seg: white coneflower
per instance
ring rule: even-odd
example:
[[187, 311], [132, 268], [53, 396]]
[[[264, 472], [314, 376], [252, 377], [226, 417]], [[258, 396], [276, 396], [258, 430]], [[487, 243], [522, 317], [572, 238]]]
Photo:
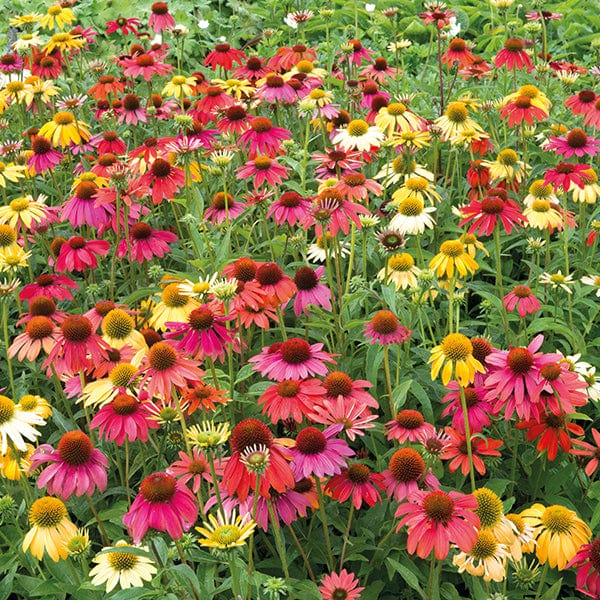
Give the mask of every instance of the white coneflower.
[[560, 288], [566, 292], [572, 295], [572, 291], [569, 286], [573, 284], [573, 274], [563, 275], [560, 269], [557, 272], [552, 274], [545, 272], [539, 277], [539, 282], [544, 285], [550, 285], [551, 289], [556, 289]]
[[25, 440], [33, 441], [42, 434], [33, 426], [38, 425], [42, 426], [47, 423], [44, 419], [34, 412], [23, 411], [14, 401], [7, 397], [0, 395], [0, 454], [6, 455], [8, 447], [8, 440], [9, 438], [16, 449], [23, 452], [27, 450], [27, 446]]
[[332, 141], [335, 144], [339, 144], [345, 152], [351, 150], [368, 151], [373, 146], [381, 146], [385, 138], [384, 132], [378, 126], [371, 126], [365, 121], [361, 119], [356, 119], [351, 121], [346, 128], [339, 130]]

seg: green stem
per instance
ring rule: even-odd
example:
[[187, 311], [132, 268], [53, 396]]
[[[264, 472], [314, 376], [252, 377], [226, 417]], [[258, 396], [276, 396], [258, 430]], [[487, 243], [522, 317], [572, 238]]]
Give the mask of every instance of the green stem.
[[393, 395], [392, 385], [391, 380], [391, 372], [389, 358], [389, 348], [386, 344], [383, 348], [383, 355], [384, 367], [386, 382], [387, 391], [390, 410], [390, 418], [394, 419], [396, 413], [394, 404]]
[[274, 512], [271, 499], [266, 499], [271, 524], [273, 528], [276, 544], [280, 559], [286, 583], [289, 583], [290, 576], [289, 574], [284, 543], [281, 534], [281, 532], [277, 518]]
[[324, 495], [319, 477], [315, 477], [315, 484], [319, 500], [319, 510], [323, 527], [325, 541], [328, 559], [328, 564], [330, 571], [334, 571], [334, 560], [329, 532], [328, 521], [325, 508]]
[[475, 491], [475, 481], [473, 460], [472, 453], [471, 433], [470, 429], [465, 392], [463, 386], [459, 386], [459, 390], [461, 406], [463, 412], [465, 433], [469, 466], [470, 477], [472, 492]]
[[544, 565], [539, 583], [534, 600], [538, 600], [540, 597], [547, 574], [549, 566], [547, 561]]
[[351, 527], [352, 521], [354, 514], [355, 508], [353, 502], [350, 507], [346, 529], [344, 535], [344, 539], [340, 557], [339, 571], [341, 571], [343, 567], [346, 549], [350, 534]]
[[2, 305], [2, 312], [3, 330], [5, 349], [7, 361], [7, 367], [11, 392], [13, 400], [16, 400], [16, 396], [15, 389], [13, 372], [11, 359], [9, 355], [9, 345], [8, 322], [8, 317], [7, 302], [3, 300]]

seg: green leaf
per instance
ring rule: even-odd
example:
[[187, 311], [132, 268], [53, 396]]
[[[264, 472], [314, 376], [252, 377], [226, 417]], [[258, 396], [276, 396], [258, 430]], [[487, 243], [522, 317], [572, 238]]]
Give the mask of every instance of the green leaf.
[[[392, 567], [395, 572], [401, 576], [409, 587], [422, 594], [423, 592], [418, 579], [416, 575], [405, 566], [391, 557], [387, 557], [386, 562]], [[388, 573], [390, 573], [390, 569], [388, 567]]]
[[7, 600], [10, 596], [13, 589], [13, 585], [12, 585], [16, 571], [17, 571], [18, 565], [14, 565], [11, 569], [9, 573], [5, 575], [0, 582], [0, 600]]
[[548, 589], [540, 598], [540, 600], [558, 600], [561, 589], [562, 583], [562, 578], [561, 578]]

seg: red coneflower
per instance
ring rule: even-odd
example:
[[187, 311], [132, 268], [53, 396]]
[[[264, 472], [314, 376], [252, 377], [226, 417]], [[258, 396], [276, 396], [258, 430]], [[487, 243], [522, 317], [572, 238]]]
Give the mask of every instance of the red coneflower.
[[594, 91], [590, 90], [583, 90], [573, 95], [565, 101], [565, 105], [569, 108], [574, 115], [585, 115], [594, 108], [594, 105], [598, 97]]
[[216, 388], [201, 381], [202, 382], [195, 382], [193, 386], [182, 392], [184, 401], [187, 406], [186, 414], [191, 414], [198, 409], [207, 412], [216, 410], [218, 404], [226, 404], [229, 400], [227, 397], [227, 392]]
[[297, 291], [297, 287], [292, 279], [284, 273], [282, 269], [276, 263], [270, 262], [259, 265], [256, 270], [255, 279], [262, 289], [275, 301], [282, 303], [286, 302], [291, 299]]
[[508, 198], [504, 199], [499, 195], [488, 195], [480, 201], [476, 200], [472, 200], [466, 207], [461, 208], [461, 212], [466, 216], [458, 225], [461, 227], [472, 221], [472, 223], [468, 230], [468, 234], [473, 234], [490, 236], [499, 222], [501, 223], [505, 232], [509, 234], [517, 227], [524, 222], [524, 218], [517, 204]]
[[143, 175], [140, 180], [143, 184], [152, 186], [152, 200], [155, 205], [161, 204], [164, 199], [171, 200], [185, 184], [185, 172], [181, 169], [172, 165], [169, 161], [162, 158], [156, 158], [151, 164], [148, 172]]
[[110, 249], [110, 242], [103, 240], [87, 240], [80, 236], [72, 236], [69, 240], [62, 244], [57, 258], [55, 267], [57, 271], [78, 271], [82, 272], [88, 269], [95, 269], [98, 264], [97, 257], [107, 255]]
[[333, 476], [329, 481], [325, 487], [325, 491], [331, 494], [333, 498], [342, 503], [350, 498], [355, 509], [360, 509], [364, 501], [370, 507], [381, 501], [380, 490], [385, 489], [384, 478], [381, 474], [372, 472], [370, 468], [366, 465], [361, 463], [355, 463], [342, 470], [339, 474]]
[[262, 414], [267, 414], [273, 424], [290, 418], [299, 423], [303, 421], [304, 417], [325, 394], [325, 390], [319, 380], [315, 379], [294, 380], [288, 379], [271, 386], [258, 398], [258, 406], [262, 405]]
[[73, 300], [73, 295], [70, 289], [77, 290], [80, 288], [72, 279], [65, 275], [49, 274], [42, 274], [36, 278], [35, 282], [25, 285], [19, 293], [20, 300], [30, 300], [39, 296], [45, 296], [59, 300]]
[[106, 100], [110, 94], [114, 97], [118, 97], [124, 90], [124, 84], [117, 79], [112, 75], [103, 75], [99, 77], [98, 82], [87, 91], [87, 94], [92, 96], [96, 100]]
[[533, 126], [534, 120], [543, 121], [548, 117], [548, 113], [540, 107], [533, 104], [529, 96], [522, 95], [517, 97], [503, 106], [500, 112], [501, 118], [508, 118], [508, 124], [510, 128], [516, 125], [520, 125], [523, 121]]
[[[450, 438], [443, 451], [440, 457], [444, 460], [450, 460], [449, 467], [449, 471], [453, 474], [460, 466], [461, 472], [465, 477], [469, 474], [470, 468], [470, 459], [468, 454], [467, 443], [465, 434], [460, 432], [452, 427], [446, 427], [445, 432]], [[478, 473], [483, 476], [486, 472], [486, 468], [481, 456], [487, 456], [498, 457], [502, 454], [497, 450], [503, 445], [503, 441], [490, 438], [483, 439], [478, 436], [471, 436], [471, 455], [473, 466]]]
[[584, 180], [586, 173], [591, 167], [585, 164], [576, 164], [561, 162], [553, 169], [548, 169], [545, 174], [544, 179], [544, 184], [553, 184], [555, 194], [560, 189], [566, 192], [570, 189], [573, 184], [583, 189], [585, 184]]
[[248, 161], [236, 170], [237, 179], [245, 179], [253, 177], [253, 186], [255, 190], [259, 189], [265, 182], [270, 186], [274, 187], [282, 183], [282, 181], [288, 177], [288, 168], [278, 164], [275, 159], [268, 156], [260, 155], [256, 155], [253, 159]]
[[128, 57], [120, 59], [120, 64], [123, 68], [123, 72], [126, 77], [137, 77], [141, 76], [145, 81], [150, 82], [153, 77], [163, 77], [167, 75], [173, 70], [173, 66], [162, 61], [163, 57], [153, 53], [148, 53], [142, 52], [132, 57]]
[[254, 117], [250, 122], [250, 128], [245, 131], [239, 138], [239, 144], [242, 149], [247, 150], [250, 158], [260, 155], [274, 156], [280, 153], [281, 145], [282, 141], [287, 140], [291, 138], [291, 132], [283, 128], [273, 126], [272, 121], [266, 117]]
[[220, 43], [215, 46], [214, 50], [209, 53], [206, 57], [203, 64], [209, 67], [213, 70], [217, 70], [217, 67], [221, 67], [227, 71], [231, 70], [234, 63], [241, 65], [247, 58], [243, 51], [232, 48], [228, 43]]
[[510, 38], [505, 41], [503, 49], [499, 51], [494, 59], [494, 63], [497, 69], [505, 65], [508, 70], [521, 70], [526, 69], [529, 73], [534, 69], [530, 58], [524, 49], [525, 45], [523, 40], [516, 38]]
[[287, 191], [282, 193], [276, 201], [272, 202], [267, 211], [267, 217], [272, 217], [277, 225], [283, 225], [286, 221], [292, 228], [297, 224], [302, 224], [309, 212], [310, 204], [310, 200], [302, 196], [295, 191]]

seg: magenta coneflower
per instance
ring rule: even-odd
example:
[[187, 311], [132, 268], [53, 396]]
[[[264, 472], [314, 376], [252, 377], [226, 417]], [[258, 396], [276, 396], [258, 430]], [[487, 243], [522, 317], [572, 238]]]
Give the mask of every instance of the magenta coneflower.
[[113, 441], [119, 446], [123, 445], [126, 438], [130, 443], [138, 439], [142, 442], [148, 442], [148, 429], [157, 429], [159, 424], [149, 418], [150, 414], [145, 405], [129, 394], [118, 394], [110, 403], [102, 407], [90, 422], [90, 429], [99, 428], [99, 437], [107, 441]]
[[179, 355], [171, 343], [160, 341], [150, 347], [144, 359], [140, 373], [142, 377], [140, 384], [140, 389], [145, 388], [150, 397], [159, 396], [167, 400], [171, 398], [173, 387], [180, 388], [188, 388], [188, 382], [199, 382], [204, 374], [198, 366], [198, 361], [187, 359]]
[[339, 59], [340, 63], [345, 61], [347, 59], [350, 64], [360, 66], [364, 62], [370, 62], [375, 52], [364, 47], [360, 41], [355, 39], [352, 39], [347, 42], [352, 48], [349, 55], [342, 53]]
[[6, 54], [0, 57], [0, 72], [5, 73], [11, 73], [23, 70], [23, 61], [20, 56], [16, 53], [13, 54]]
[[356, 436], [363, 436], [366, 430], [376, 427], [374, 421], [378, 418], [378, 414], [372, 414], [366, 405], [354, 399], [341, 396], [334, 399], [320, 397], [316, 401], [308, 410], [306, 416], [311, 422], [322, 424], [327, 426], [337, 424], [343, 424], [343, 433], [352, 441], [356, 440]]
[[205, 219], [209, 220], [214, 224], [220, 224], [236, 218], [242, 214], [246, 207], [245, 203], [235, 201], [231, 194], [225, 196], [224, 192], [217, 192], [212, 199], [211, 206], [207, 208], [204, 214]]
[[247, 58], [241, 50], [234, 49], [227, 43], [221, 43], [216, 45], [214, 50], [207, 55], [204, 61], [204, 66], [208, 66], [213, 70], [217, 70], [217, 67], [221, 67], [227, 71], [231, 70], [234, 63], [241, 65]]
[[251, 83], [254, 83], [258, 80], [264, 78], [269, 72], [265, 64], [264, 65], [265, 59], [258, 56], [251, 56], [233, 72], [234, 78], [247, 80]]
[[582, 440], [573, 440], [573, 445], [578, 449], [572, 449], [570, 453], [576, 456], [588, 457], [590, 459], [585, 466], [584, 470], [587, 476], [591, 479], [600, 464], [600, 432], [592, 426], [591, 431], [595, 446]]
[[255, 278], [261, 287], [272, 299], [274, 304], [278, 301], [282, 303], [286, 302], [297, 292], [297, 288], [293, 280], [283, 272], [281, 268], [274, 262], [262, 264], [257, 268]]
[[122, 98], [121, 105], [118, 111], [116, 111], [118, 115], [118, 122], [122, 124], [133, 125], [133, 126], [147, 122], [147, 113], [142, 105], [139, 97], [135, 94], [131, 93], [126, 95]]
[[186, 323], [174, 322], [167, 322], [166, 327], [171, 330], [163, 336], [168, 340], [173, 340], [173, 347], [178, 350], [198, 360], [203, 360], [207, 358], [224, 362], [227, 346], [233, 344], [235, 339], [235, 330], [227, 328], [226, 323], [234, 319], [232, 315], [224, 316], [222, 306], [216, 303], [212, 304], [203, 304], [190, 312]]
[[372, 472], [370, 468], [366, 465], [361, 463], [355, 463], [343, 469], [340, 473], [333, 476], [329, 481], [325, 487], [325, 491], [331, 494], [332, 497], [342, 503], [350, 498], [355, 509], [360, 509], [363, 502], [370, 507], [381, 501], [380, 490], [385, 489], [384, 478], [381, 474]]
[[464, 552], [470, 552], [477, 539], [480, 522], [479, 518], [474, 511], [478, 504], [474, 496], [453, 491], [447, 492], [439, 490], [429, 492], [418, 490], [410, 494], [408, 501], [400, 505], [395, 513], [395, 517], [402, 517], [397, 527], [397, 531], [406, 524], [408, 529], [407, 551], [411, 554], [417, 553], [420, 558], [427, 558], [433, 549], [436, 560], [443, 560], [449, 555], [450, 543], [455, 544]]
[[59, 151], [53, 148], [50, 140], [43, 136], [36, 135], [31, 138], [31, 147], [32, 153], [27, 162], [27, 166], [36, 173], [42, 173], [48, 170], [54, 169], [63, 159], [63, 154]]
[[73, 295], [70, 289], [78, 290], [79, 287], [72, 279], [65, 275], [51, 274], [42, 274], [32, 283], [25, 285], [19, 293], [20, 300], [30, 300], [39, 296], [44, 296], [59, 300], [73, 300]]
[[[212, 484], [212, 479], [209, 462], [202, 453], [194, 448], [191, 456], [182, 451], [178, 452], [179, 460], [172, 463], [167, 469], [167, 473], [174, 476], [180, 483], [185, 484], [192, 482], [192, 490], [196, 495], [200, 489], [203, 479]], [[222, 476], [223, 469], [222, 465], [215, 465], [215, 470], [217, 474]]]
[[534, 69], [530, 58], [524, 49], [525, 45], [522, 39], [514, 38], [510, 38], [505, 41], [503, 49], [499, 51], [494, 59], [494, 65], [498, 68], [505, 66], [509, 70], [521, 70], [526, 69], [529, 73]]
[[275, 74], [268, 74], [265, 79], [257, 82], [257, 90], [254, 96], [269, 104], [275, 104], [284, 103], [291, 104], [295, 103], [298, 97], [294, 88], [282, 76]]
[[[490, 416], [493, 412], [493, 405], [485, 399], [485, 388], [481, 387], [466, 386], [464, 390], [470, 432], [473, 434], [482, 432], [485, 427], [491, 424]], [[452, 426], [463, 434], [465, 432], [464, 415], [461, 402], [458, 382], [452, 381], [445, 387], [451, 391], [444, 396], [441, 400], [442, 403], [450, 403], [444, 409], [441, 415], [443, 417], [452, 415]]]
[[335, 437], [343, 428], [343, 423], [329, 426], [324, 432], [314, 427], [307, 427], [301, 430], [296, 437], [295, 444], [289, 451], [292, 456], [291, 467], [297, 479], [313, 475], [320, 478], [330, 475], [338, 474], [346, 464], [346, 457], [352, 457], [355, 453], [346, 442]]
[[365, 335], [370, 341], [370, 344], [377, 344], [386, 345], [403, 343], [409, 339], [412, 333], [410, 329], [400, 324], [398, 318], [390, 310], [381, 310], [376, 313], [364, 327]]
[[[327, 188], [319, 194], [316, 198], [312, 208], [312, 215], [315, 220], [315, 232], [317, 236], [323, 237], [325, 228], [334, 237], [340, 230], [346, 235], [350, 232], [351, 222], [359, 229], [363, 228], [358, 214], [370, 214], [368, 208], [360, 204], [348, 201], [339, 190], [332, 188]], [[306, 221], [305, 226], [310, 225]]]
[[581, 128], [574, 128], [567, 133], [564, 137], [549, 137], [549, 142], [544, 150], [553, 150], [558, 154], [567, 158], [574, 156], [580, 157], [587, 156], [593, 157], [600, 152], [600, 141], [587, 135]]
[[356, 170], [361, 168], [362, 164], [360, 152], [350, 150], [346, 151], [340, 147], [336, 147], [326, 154], [320, 153], [313, 154], [311, 158], [319, 163], [315, 171], [316, 178], [326, 179], [332, 177], [337, 177]]
[[16, 337], [8, 349], [8, 355], [11, 359], [16, 356], [19, 362], [25, 359], [29, 361], [34, 361], [39, 355], [42, 350], [47, 354], [52, 350], [56, 343], [56, 337], [57, 329], [54, 323], [46, 316], [34, 316], [28, 322], [24, 333]]
[[314, 269], [307, 267], [302, 267], [295, 273], [294, 282], [298, 290], [294, 302], [294, 313], [298, 317], [303, 313], [309, 317], [309, 312], [306, 308], [310, 305], [321, 307], [327, 311], [331, 311], [331, 292], [327, 286], [319, 282], [325, 270], [323, 266]]
[[600, 538], [596, 538], [588, 544], [583, 545], [569, 562], [565, 568], [577, 568], [576, 578], [577, 590], [592, 598], [596, 599], [600, 597]]
[[151, 13], [148, 22], [148, 26], [156, 33], [171, 29], [176, 25], [176, 21], [169, 12], [167, 3], [159, 1], [160, 2], [154, 2], [151, 6]]
[[73, 236], [67, 242], [63, 243], [58, 254], [55, 267], [57, 271], [78, 271], [82, 272], [88, 269], [94, 269], [98, 266], [98, 261], [97, 257], [107, 255], [110, 249], [110, 242], [103, 240], [87, 240], [80, 236]]
[[117, 257], [122, 258], [127, 257], [136, 261], [141, 264], [145, 261], [149, 261], [155, 258], [161, 258], [171, 251], [169, 244], [176, 242], [178, 239], [177, 235], [169, 231], [153, 229], [150, 225], [144, 222], [139, 222], [130, 227], [130, 240], [129, 245], [124, 238], [118, 243], [117, 250]]
[[429, 490], [438, 490], [440, 486], [439, 481], [426, 466], [424, 459], [418, 451], [410, 447], [404, 447], [394, 452], [388, 463], [388, 469], [383, 472], [384, 481], [388, 498], [394, 498], [395, 502], [400, 502], [406, 498], [413, 492], [418, 490], [423, 487]]
[[250, 122], [250, 127], [239, 137], [239, 144], [241, 148], [248, 151], [250, 159], [260, 154], [261, 155], [274, 156], [280, 152], [281, 145], [282, 141], [287, 140], [291, 138], [291, 132], [283, 128], [273, 126], [272, 121], [266, 117], [255, 117]]
[[342, 598], [345, 600], [357, 600], [364, 588], [359, 586], [359, 580], [352, 574], [343, 569], [339, 574], [334, 572], [324, 576], [321, 580], [319, 588], [323, 600], [338, 600]]
[[73, 494], [79, 497], [85, 494], [92, 496], [96, 488], [102, 493], [107, 487], [107, 477], [108, 461], [105, 455], [99, 450], [94, 448], [90, 438], [80, 430], [66, 432], [61, 438], [56, 450], [50, 444], [44, 444], [38, 447], [30, 459], [31, 463], [30, 470], [34, 470], [46, 463], [52, 463], [41, 472], [38, 478], [37, 485], [40, 490], [45, 487], [48, 494], [58, 496], [65, 500], [69, 499]]
[[171, 538], [178, 539], [196, 522], [198, 514], [198, 505], [195, 496], [186, 486], [167, 473], [158, 472], [145, 477], [140, 486], [140, 492], [136, 497], [127, 513], [123, 516], [123, 521], [135, 544], [139, 544], [149, 528], [168, 533]]
[[590, 169], [590, 166], [585, 164], [576, 164], [561, 162], [553, 169], [548, 169], [545, 174], [544, 179], [544, 185], [553, 184], [555, 194], [561, 187], [564, 192], [570, 190], [572, 183], [583, 189], [585, 185], [584, 179], [587, 171]]
[[270, 186], [274, 187], [282, 183], [282, 181], [288, 177], [288, 168], [278, 164], [275, 159], [264, 155], [256, 155], [253, 160], [249, 160], [236, 171], [237, 178], [240, 179], [254, 178], [253, 185], [255, 190], [261, 187], [265, 182]]
[[488, 195], [480, 201], [476, 200], [472, 200], [466, 207], [462, 207], [461, 211], [466, 217], [458, 224], [461, 227], [472, 221], [467, 233], [472, 234], [491, 236], [498, 222], [501, 223], [505, 232], [509, 235], [514, 228], [525, 220], [517, 204], [508, 198], [504, 199], [497, 195], [492, 196]]
[[56, 334], [56, 342], [42, 366], [52, 373], [51, 368], [54, 368], [59, 375], [64, 372], [77, 373], [87, 370], [90, 366], [99, 363], [101, 359], [105, 357], [109, 347], [93, 330], [92, 324], [86, 317], [79, 315], [73, 315], [66, 318], [60, 326], [60, 332]]
[[141, 178], [141, 183], [152, 186], [152, 200], [155, 205], [161, 204], [164, 199], [170, 200], [174, 198], [177, 193], [185, 184], [185, 174], [183, 170], [174, 166], [167, 160], [160, 158], [156, 158], [152, 163], [148, 171]]
[[431, 424], [426, 422], [421, 412], [413, 409], [403, 409], [397, 413], [394, 419], [386, 423], [386, 436], [388, 440], [396, 440], [400, 443], [404, 443], [408, 441], [415, 442], [435, 432], [435, 427]]
[[250, 122], [251, 116], [243, 106], [234, 104], [226, 109], [223, 117], [218, 120], [216, 124], [217, 129], [222, 133], [233, 134], [243, 134], [250, 126]]
[[277, 225], [283, 225], [286, 221], [292, 227], [298, 224], [302, 224], [308, 215], [311, 204], [309, 199], [302, 196], [298, 193], [294, 191], [286, 191], [280, 195], [278, 200], [272, 202], [267, 211], [267, 218], [272, 216]]
[[520, 317], [523, 318], [528, 314], [535, 314], [541, 309], [541, 303], [533, 294], [530, 288], [524, 285], [519, 285], [514, 287], [512, 291], [505, 295], [502, 303], [508, 312], [512, 312], [516, 309]]
[[494, 411], [497, 415], [503, 408], [505, 412], [505, 419], [509, 420], [515, 410], [520, 419], [529, 420], [532, 415], [537, 418], [539, 414], [537, 403], [536, 391], [540, 375], [540, 369], [543, 364], [560, 360], [560, 356], [556, 354], [549, 354], [545, 355], [537, 351], [541, 347], [544, 338], [541, 334], [533, 338], [528, 347], [514, 347], [510, 351], [494, 350], [486, 359], [488, 374], [485, 380], [485, 386], [488, 390], [485, 396], [486, 400], [495, 401]]
[[570, 364], [565, 361], [547, 362], [540, 367], [539, 381], [533, 395], [535, 399], [539, 399], [542, 408], [550, 410], [553, 414], [558, 415], [565, 413], [570, 414], [576, 412], [577, 408], [586, 405], [588, 396], [585, 392], [588, 384], [577, 372], [570, 370]]
[[303, 379], [316, 375], [325, 375], [328, 369], [325, 363], [336, 363], [330, 354], [322, 350], [324, 343], [309, 344], [306, 340], [299, 338], [291, 338], [282, 343], [277, 343], [263, 348], [262, 352], [258, 355], [251, 357], [248, 362], [255, 363], [253, 369], [275, 381], [282, 381], [288, 379]]
[[62, 206], [61, 215], [61, 221], [70, 223], [75, 228], [86, 225], [94, 229], [100, 230], [105, 229], [110, 221], [110, 213], [106, 205], [99, 205], [95, 203], [96, 194], [98, 187], [96, 183], [92, 181], [83, 181], [76, 186], [74, 195], [67, 200]]
[[301, 423], [304, 417], [325, 394], [325, 390], [319, 380], [315, 379], [294, 380], [288, 379], [271, 386], [258, 398], [258, 406], [263, 405], [262, 414], [267, 413], [273, 424], [291, 417], [295, 422]]

